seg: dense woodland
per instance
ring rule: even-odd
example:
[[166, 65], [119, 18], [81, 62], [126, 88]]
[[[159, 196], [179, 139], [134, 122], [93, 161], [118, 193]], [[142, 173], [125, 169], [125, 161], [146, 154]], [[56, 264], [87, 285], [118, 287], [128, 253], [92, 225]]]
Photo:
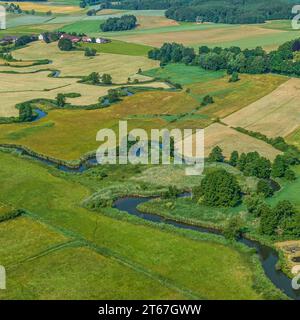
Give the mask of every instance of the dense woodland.
[[205, 22], [226, 23], [234, 24], [245, 23], [261, 23], [267, 20], [278, 19], [288, 19], [292, 17], [291, 9], [293, 5], [293, 1], [283, 0], [276, 0], [272, 1], [266, 0], [186, 0], [177, 0], [173, 1], [169, 0], [125, 0], [113, 5], [113, 7], [125, 9], [137, 10], [148, 9], [167, 9], [166, 13], [166, 17], [179, 21], [188, 21], [192, 22], [197, 21]]
[[272, 72], [287, 75], [300, 75], [300, 62], [298, 58], [298, 54], [300, 50], [300, 39], [287, 42], [282, 45], [275, 51], [268, 53], [260, 47], [253, 49], [248, 49], [242, 50], [238, 47], [224, 48], [219, 47], [211, 48], [204, 46], [200, 47], [197, 53], [193, 48], [188, 48], [176, 43], [166, 43], [159, 49], [154, 49], [148, 52], [149, 58], [161, 61], [161, 66], [170, 63], [176, 63], [180, 62], [190, 65], [197, 65], [208, 70], [219, 70], [223, 69], [227, 70], [228, 74], [235, 72], [254, 74], [259, 74]]

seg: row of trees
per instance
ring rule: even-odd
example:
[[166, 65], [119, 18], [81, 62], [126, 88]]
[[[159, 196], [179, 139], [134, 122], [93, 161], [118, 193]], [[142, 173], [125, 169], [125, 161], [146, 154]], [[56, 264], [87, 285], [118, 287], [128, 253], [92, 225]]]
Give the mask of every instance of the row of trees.
[[275, 0], [271, 2], [268, 0], [217, 0], [210, 1], [198, 0], [176, 0], [172, 1], [168, 0], [125, 0], [110, 4], [115, 8], [135, 10], [156, 9], [167, 9], [165, 14], [167, 18], [173, 19], [178, 21], [228, 23], [232, 24], [241, 23], [261, 23], [267, 20], [280, 19], [290, 19], [292, 15], [291, 11], [292, 7], [291, 1]]
[[[285, 178], [288, 180], [295, 180], [295, 174], [290, 168], [290, 158], [284, 155], [277, 155], [273, 163], [265, 157], [260, 156], [258, 152], [252, 152], [239, 154], [237, 151], [233, 151], [227, 163], [234, 167], [236, 167], [246, 176], [253, 176], [261, 179], [280, 178]], [[211, 152], [208, 158], [209, 161], [214, 162], [224, 162], [225, 158], [222, 153], [222, 149], [217, 145]]]
[[92, 72], [92, 73], [85, 77], [83, 79], [81, 82], [88, 83], [95, 85], [103, 84], [106, 85], [111, 85], [112, 83], [112, 78], [110, 74], [104, 74], [100, 75], [100, 74], [96, 72]]
[[100, 25], [100, 28], [103, 32], [114, 31], [130, 30], [135, 28], [137, 24], [137, 18], [133, 15], [125, 15], [118, 18], [110, 18]]
[[149, 50], [148, 57], [155, 60], [160, 60], [162, 65], [169, 63], [184, 63], [188, 65], [197, 65], [208, 70], [219, 70], [224, 69], [230, 74], [236, 72], [254, 74], [259, 74], [271, 72], [289, 75], [300, 75], [300, 62], [297, 58], [296, 54], [300, 49], [300, 39], [296, 39], [285, 43], [276, 50], [268, 53], [260, 47], [253, 49], [247, 49], [243, 50], [239, 47], [223, 48], [219, 47], [211, 48], [204, 46], [200, 47], [197, 54], [193, 48], [188, 48], [176, 43], [166, 43], [159, 49]]

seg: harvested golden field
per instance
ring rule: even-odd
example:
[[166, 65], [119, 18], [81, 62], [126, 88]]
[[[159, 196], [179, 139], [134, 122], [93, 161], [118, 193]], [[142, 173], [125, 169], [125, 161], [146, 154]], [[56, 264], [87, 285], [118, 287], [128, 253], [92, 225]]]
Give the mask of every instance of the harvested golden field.
[[216, 26], [215, 28], [199, 30], [179, 31], [160, 32], [151, 34], [145, 33], [130, 35], [119, 36], [118, 38], [125, 41], [144, 44], [159, 47], [166, 42], [174, 42], [181, 43], [186, 45], [203, 43], [208, 44], [213, 44], [217, 45], [221, 42], [227, 42], [240, 40], [245, 38], [245, 34], [248, 37], [274, 35], [284, 33], [284, 31], [278, 30], [268, 29], [251, 25], [244, 25], [240, 26], [228, 26], [225, 28]]
[[[0, 74], [0, 91], [2, 103], [0, 107], [0, 117], [15, 116], [18, 114], [18, 110], [15, 108], [16, 104], [34, 99], [40, 98], [55, 99], [58, 93], [78, 93], [82, 96], [74, 98], [67, 98], [67, 102], [71, 103], [74, 105], [90, 105], [98, 102], [98, 98], [107, 94], [108, 90], [113, 86], [96, 86], [77, 83], [78, 79], [72, 78], [54, 78], [48, 77], [49, 72], [45, 71], [31, 74]], [[154, 82], [147, 85], [156, 88], [168, 88], [169, 86], [162, 82]], [[137, 84], [133, 86], [143, 86], [143, 84]], [[112, 88], [117, 88], [119, 86], [115, 86]]]
[[247, 107], [223, 119], [222, 121], [232, 127], [242, 127], [252, 131], [260, 132], [270, 137], [275, 137], [280, 136], [285, 137], [296, 130], [300, 124], [300, 107], [299, 103], [300, 95], [300, 79], [295, 78], [287, 81], [274, 91], [257, 101], [251, 104]]
[[[22, 72], [27, 72], [39, 70], [45, 68], [60, 70], [61, 72], [60, 76], [62, 77], [66, 76], [79, 77], [87, 75], [92, 72], [107, 73], [111, 74], [114, 83], [125, 83], [130, 76], [132, 80], [139, 69], [146, 70], [158, 67], [159, 63], [142, 56], [129, 56], [125, 55], [100, 53], [95, 57], [85, 57], [84, 52], [78, 51], [65, 52], [59, 50], [56, 43], [46, 44], [43, 42], [34, 42], [29, 46], [19, 50], [15, 51], [13, 55], [16, 60], [35, 60], [48, 59], [54, 62], [47, 66], [33, 66], [35, 67], [22, 68]], [[1, 67], [0, 71], [13, 71], [20, 72], [20, 69], [7, 67]]]
[[220, 146], [223, 150], [225, 156], [229, 157], [232, 151], [237, 150], [239, 153], [257, 151], [263, 156], [272, 160], [281, 153], [270, 145], [262, 141], [241, 133], [233, 129], [218, 123], [216, 123], [211, 125], [205, 129], [205, 153], [207, 156], [214, 146]]
[[180, 24], [178, 22], [174, 20], [168, 19], [166, 17], [158, 16], [138, 16], [137, 18], [138, 22], [137, 20], [138, 25], [137, 30], [140, 29], [150, 29], [154, 27], [155, 25], [155, 28], [163, 27], [176, 26]]
[[43, 3], [39, 2], [40, 3], [30, 2], [20, 2], [22, 3], [18, 3], [22, 10], [34, 10], [38, 12], [46, 12], [50, 11], [53, 13], [59, 13], [63, 14], [70, 13], [77, 13], [85, 11], [81, 9], [77, 6], [73, 5], [56, 5], [47, 3]]
[[[216, 146], [221, 147], [225, 156], [229, 157], [232, 152], [236, 150], [240, 153], [245, 152], [245, 153], [255, 151], [259, 152], [263, 156], [271, 160], [281, 153], [270, 145], [262, 141], [241, 133], [231, 128], [226, 126], [219, 123], [215, 123], [204, 129], [205, 137], [204, 136], [205, 144], [205, 156], [208, 156], [212, 149]], [[195, 150], [195, 141], [193, 141], [194, 147], [193, 149]]]

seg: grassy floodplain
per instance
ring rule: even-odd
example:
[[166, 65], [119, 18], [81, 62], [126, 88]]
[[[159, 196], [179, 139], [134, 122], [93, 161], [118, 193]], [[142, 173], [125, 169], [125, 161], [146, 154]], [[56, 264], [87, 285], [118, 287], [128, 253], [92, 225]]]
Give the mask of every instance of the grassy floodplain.
[[[213, 208], [198, 204], [193, 203], [190, 198], [179, 198], [173, 201], [169, 199], [167, 200], [156, 199], [152, 201], [143, 204], [139, 207], [142, 211], [152, 213], [158, 213], [164, 216], [195, 224], [209, 226], [223, 229], [230, 218], [234, 216], [239, 216], [245, 223], [250, 232], [257, 232], [257, 221], [247, 210], [246, 206], [242, 204], [236, 207], [230, 208]], [[300, 210], [300, 200], [298, 196], [300, 188], [300, 165], [292, 168], [296, 172], [297, 179], [293, 182], [282, 179], [280, 181], [281, 189], [272, 197], [266, 200], [267, 203], [274, 206], [280, 201], [285, 200], [289, 200]], [[256, 190], [257, 179], [252, 177], [246, 177], [238, 170], [227, 165], [222, 164], [218, 164], [217, 167], [221, 167], [234, 174], [237, 178], [243, 190]], [[160, 173], [160, 179], [164, 179], [164, 171], [160, 170], [159, 171], [154, 168], [144, 172], [141, 178], [144, 181], [152, 182], [153, 184], [154, 177]], [[206, 169], [211, 169], [217, 165], [213, 164], [207, 165]]]
[[[32, 213], [32, 219], [41, 220], [44, 224], [61, 232], [71, 234], [73, 238], [89, 241], [94, 252], [86, 250], [65, 249], [64, 255], [57, 251], [21, 262], [16, 261], [10, 272], [11, 290], [0, 294], [4, 299], [6, 294], [9, 298], [20, 297], [23, 291], [21, 288], [28, 288], [28, 298], [48, 297], [43, 291], [45, 280], [53, 290], [50, 296], [60, 298], [65, 294], [64, 285], [71, 282], [75, 273], [79, 272], [78, 261], [87, 261], [89, 273], [84, 277], [76, 277], [79, 285], [84, 281], [101, 281], [96, 283], [108, 285], [103, 279], [110, 279], [108, 291], [121, 298], [128, 289], [126, 285], [141, 285], [142, 292], [153, 292], [147, 285], [152, 286], [154, 292], [153, 298], [185, 298], [193, 296], [210, 299], [219, 298], [257, 299], [262, 298], [253, 288], [252, 270], [250, 257], [228, 246], [216, 243], [211, 240], [207, 241], [192, 240], [182, 235], [155, 227], [118, 220], [103, 215], [90, 212], [80, 206], [80, 202], [91, 192], [85, 187], [53, 174], [42, 165], [7, 154], [0, 153], [0, 174], [3, 185], [0, 197], [0, 201], [9, 198], [12, 205], [22, 207]], [[126, 261], [130, 271], [135, 270], [139, 275], [130, 273], [126, 279], [111, 276], [123, 273], [118, 262]], [[106, 277], [98, 277], [100, 257], [95, 252], [105, 253], [109, 260], [102, 268]], [[93, 294], [87, 295], [75, 290], [69, 291], [68, 298], [94, 298]], [[61, 275], [65, 281], [58, 286], [54, 285]], [[107, 291], [102, 295], [100, 291], [96, 298], [109, 297]], [[137, 286], [136, 297], [143, 297]], [[219, 264], [228, 266], [220, 272]], [[13, 248], [9, 245], [4, 247], [8, 252]], [[115, 262], [114, 268], [108, 264]], [[14, 192], [17, 183], [18, 193]], [[13, 221], [17, 226], [18, 220]], [[54, 265], [56, 270], [53, 275]]]

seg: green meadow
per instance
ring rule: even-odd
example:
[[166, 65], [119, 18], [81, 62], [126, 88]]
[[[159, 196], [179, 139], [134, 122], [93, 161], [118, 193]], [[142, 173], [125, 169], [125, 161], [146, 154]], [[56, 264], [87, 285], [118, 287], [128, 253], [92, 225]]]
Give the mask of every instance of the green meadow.
[[298, 38], [300, 36], [299, 32], [291, 31], [288, 31], [280, 33], [265, 35], [259, 35], [247, 37], [242, 37], [241, 39], [230, 41], [219, 41], [216, 43], [210, 43], [200, 42], [191, 46], [196, 48], [200, 45], [207, 45], [210, 47], [220, 46], [221, 47], [226, 47], [237, 46], [243, 49], [249, 48], [250, 49], [255, 47], [260, 46], [268, 50], [272, 50], [277, 48], [280, 45], [288, 41]]
[[210, 71], [202, 69], [197, 66], [187, 66], [183, 64], [169, 64], [161, 68], [157, 68], [145, 71], [143, 74], [150, 77], [157, 78], [164, 80], [171, 80], [172, 82], [179, 83], [185, 85], [199, 82], [199, 83], [217, 79], [221, 78], [225, 75], [225, 71]]
[[[91, 194], [90, 190], [67, 175], [46, 167], [38, 163], [9, 154], [1, 153], [0, 162], [0, 178], [2, 184], [0, 202], [10, 198], [10, 204], [16, 207], [21, 207], [29, 212], [29, 218], [62, 235], [43, 235], [44, 239], [41, 243], [25, 238], [36, 250], [27, 250], [28, 254], [34, 256], [25, 258], [16, 256], [13, 265], [7, 269], [12, 289], [1, 294], [1, 298], [85, 298], [109, 298], [113, 297], [124, 298], [128, 291], [129, 285], [135, 288], [127, 298], [191, 298], [214, 299], [258, 299], [266, 297], [256, 291], [254, 276], [257, 271], [249, 255], [219, 241], [217, 237], [197, 235], [190, 232], [178, 232], [143, 223], [138, 219], [128, 219], [113, 212], [109, 215], [89, 211], [81, 206], [81, 201]], [[15, 246], [22, 247], [22, 243], [10, 242], [13, 233], [9, 232], [1, 241], [6, 241], [0, 262], [7, 252], [19, 252]], [[75, 243], [50, 249], [51, 243], [64, 242], [64, 237], [79, 242], [80, 246], [85, 244], [90, 250], [72, 248]], [[32, 223], [19, 218], [4, 224], [15, 223], [9, 227], [21, 233], [25, 227], [17, 223]], [[74, 282], [75, 276], [77, 283], [74, 290], [65, 295], [64, 289]], [[98, 288], [97, 294], [79, 290], [88, 287], [89, 283], [94, 283], [90, 288]], [[272, 296], [277, 290], [272, 289], [270, 293]], [[45, 248], [36, 248], [43, 245], [45, 240]], [[220, 273], [220, 265], [225, 266]], [[39, 225], [37, 233], [43, 228]], [[38, 237], [33, 232], [32, 237]], [[36, 253], [41, 249], [41, 254]], [[45, 283], [49, 284], [45, 289]]]
[[96, 49], [98, 53], [105, 53], [120, 54], [134, 56], [147, 56], [148, 52], [152, 49], [152, 47], [138, 44], [130, 43], [118, 40], [113, 40], [109, 43], [102, 44], [92, 43], [83, 43], [78, 46], [81, 48], [85, 48], [87, 47]]

